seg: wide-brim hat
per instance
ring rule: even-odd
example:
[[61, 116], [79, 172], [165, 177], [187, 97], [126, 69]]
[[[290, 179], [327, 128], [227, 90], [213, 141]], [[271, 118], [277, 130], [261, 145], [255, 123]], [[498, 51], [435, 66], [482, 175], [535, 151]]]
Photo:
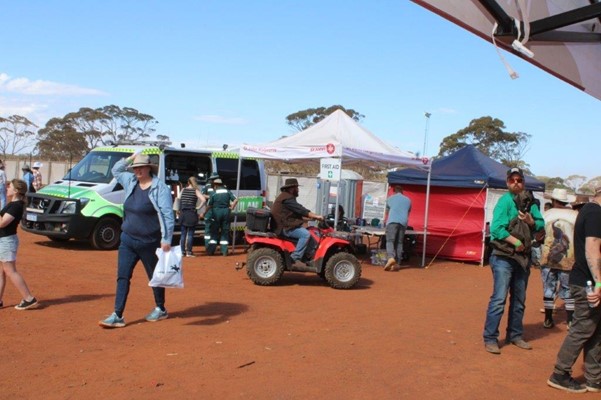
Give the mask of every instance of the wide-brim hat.
[[573, 206], [579, 206], [585, 204], [589, 202], [589, 196], [585, 195], [577, 194], [575, 200], [570, 204]]
[[24, 170], [29, 170], [31, 169], [29, 165], [30, 164], [24, 164], [21, 169]]
[[300, 186], [297, 179], [295, 178], [289, 178], [285, 180], [284, 185], [280, 187], [280, 190], [283, 190], [292, 187], [296, 187]]
[[31, 167], [35, 169], [36, 168], [40, 168], [44, 165], [40, 162], [34, 162], [33, 166]]
[[139, 154], [135, 156], [135, 157], [132, 164], [129, 166], [132, 168], [138, 167], [149, 166], [154, 174], [157, 174], [158, 170], [158, 165], [150, 161], [150, 156], [146, 154]]
[[563, 203], [569, 203], [575, 200], [577, 198], [573, 195], [568, 194], [566, 189], [560, 188], [554, 188], [551, 194], [551, 199], [553, 199]]
[[223, 184], [223, 182], [218, 176], [217, 178], [213, 178], [213, 180], [212, 180], [214, 184]]

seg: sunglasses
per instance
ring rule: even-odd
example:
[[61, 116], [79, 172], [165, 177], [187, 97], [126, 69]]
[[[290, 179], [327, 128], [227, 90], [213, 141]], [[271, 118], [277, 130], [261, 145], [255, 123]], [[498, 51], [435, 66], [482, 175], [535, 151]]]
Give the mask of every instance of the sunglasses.
[[509, 181], [507, 182], [512, 183], [523, 183], [523, 179], [521, 178], [512, 178], [507, 180]]

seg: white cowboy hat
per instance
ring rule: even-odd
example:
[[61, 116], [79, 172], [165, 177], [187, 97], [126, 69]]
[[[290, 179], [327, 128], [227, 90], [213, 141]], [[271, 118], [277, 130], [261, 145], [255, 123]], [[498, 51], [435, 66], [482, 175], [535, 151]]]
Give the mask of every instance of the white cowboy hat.
[[564, 203], [570, 203], [574, 201], [576, 197], [574, 195], [570, 195], [568, 194], [566, 189], [558, 188], [556, 188], [552, 190], [551, 198], [561, 202]]

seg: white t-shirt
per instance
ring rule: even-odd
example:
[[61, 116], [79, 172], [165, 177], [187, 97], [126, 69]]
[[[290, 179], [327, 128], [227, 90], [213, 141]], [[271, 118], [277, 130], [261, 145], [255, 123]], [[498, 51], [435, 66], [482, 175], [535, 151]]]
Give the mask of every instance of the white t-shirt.
[[543, 213], [543, 217], [545, 222], [545, 239], [542, 248], [542, 252], [541, 265], [554, 269], [558, 269], [568, 271], [572, 269], [574, 262], [574, 226], [578, 212], [568, 208], [552, 208]]

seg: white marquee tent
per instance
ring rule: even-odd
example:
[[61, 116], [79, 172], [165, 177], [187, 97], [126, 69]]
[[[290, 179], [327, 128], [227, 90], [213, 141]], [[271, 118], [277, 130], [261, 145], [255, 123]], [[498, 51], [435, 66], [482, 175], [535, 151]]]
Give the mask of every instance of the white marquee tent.
[[[425, 158], [417, 158], [414, 153], [401, 150], [383, 141], [358, 123], [341, 110], [337, 110], [321, 121], [304, 130], [293, 135], [264, 144], [243, 144], [240, 149], [240, 158], [254, 158], [292, 162], [306, 162], [310, 160], [318, 161], [323, 158], [340, 158], [342, 166], [361, 164], [383, 169], [405, 166], [430, 171], [431, 161]], [[424, 233], [424, 251], [426, 241], [428, 204], [426, 210]], [[422, 255], [422, 267], [425, 263], [425, 251]]]
[[292, 162], [310, 159], [333, 158], [341, 158], [344, 165], [360, 164], [377, 166], [383, 168], [391, 168], [399, 166], [407, 166], [425, 169], [429, 169], [429, 163], [427, 159], [418, 158], [413, 153], [401, 150], [384, 142], [372, 133], [363, 127], [341, 110], [337, 110], [323, 120], [302, 131], [290, 136], [263, 145], [243, 144], [240, 150], [240, 156], [245, 157], [278, 160], [283, 160]]

